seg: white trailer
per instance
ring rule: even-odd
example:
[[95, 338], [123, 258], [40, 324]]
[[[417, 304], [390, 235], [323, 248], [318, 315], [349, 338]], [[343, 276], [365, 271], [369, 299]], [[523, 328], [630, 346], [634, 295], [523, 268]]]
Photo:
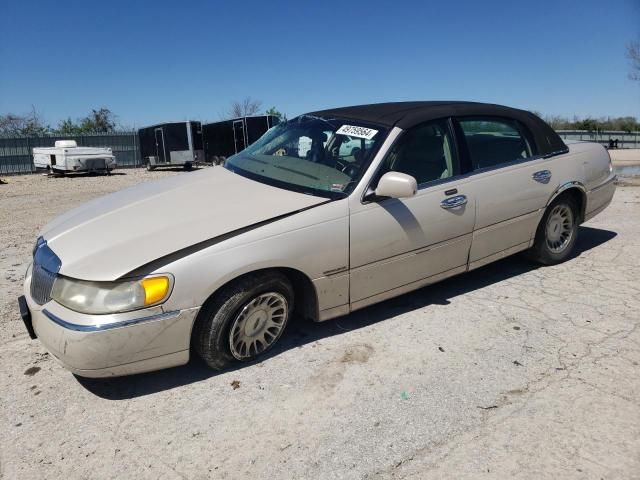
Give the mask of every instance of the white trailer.
[[111, 148], [99, 147], [87, 147], [77, 146], [76, 140], [60, 140], [55, 142], [55, 147], [43, 147], [33, 148], [33, 153], [34, 165], [36, 169], [44, 169], [50, 172], [59, 173], [73, 172], [102, 171], [108, 173], [116, 167], [116, 159], [112, 152]]

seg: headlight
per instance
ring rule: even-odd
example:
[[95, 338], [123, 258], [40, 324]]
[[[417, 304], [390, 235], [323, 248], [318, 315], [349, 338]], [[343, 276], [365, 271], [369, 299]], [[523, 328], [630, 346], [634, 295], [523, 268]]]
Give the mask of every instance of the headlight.
[[74, 311], [90, 314], [108, 314], [125, 312], [145, 308], [163, 303], [170, 295], [173, 282], [172, 276], [162, 275], [116, 282], [93, 282], [73, 279], [61, 276], [57, 277], [52, 288], [51, 297], [60, 304]]

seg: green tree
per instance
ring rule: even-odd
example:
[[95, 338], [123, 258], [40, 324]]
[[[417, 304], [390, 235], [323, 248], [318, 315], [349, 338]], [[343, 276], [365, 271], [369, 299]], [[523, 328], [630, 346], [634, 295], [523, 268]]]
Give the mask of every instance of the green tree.
[[278, 119], [282, 121], [286, 121], [287, 119], [286, 115], [277, 110], [275, 106], [272, 106], [272, 107], [265, 111], [265, 115], [269, 115], [277, 117]]
[[63, 135], [76, 135], [94, 133], [106, 133], [114, 131], [117, 126], [116, 116], [106, 106], [99, 109], [92, 109], [91, 113], [85, 117], [79, 119], [75, 121], [69, 117], [59, 123], [56, 132]]
[[97, 110], [92, 109], [91, 113], [80, 121], [80, 133], [106, 133], [114, 131], [117, 125], [116, 116], [107, 108], [103, 107]]
[[59, 123], [56, 132], [62, 135], [76, 135], [81, 133], [81, 127], [69, 117]]
[[640, 130], [640, 125], [635, 117], [624, 117], [617, 119], [617, 124], [615, 130], [622, 130], [628, 133]]
[[579, 130], [595, 131], [596, 130], [601, 129], [601, 128], [598, 121], [592, 118], [588, 117], [584, 119], [579, 121], [575, 124], [575, 128]]

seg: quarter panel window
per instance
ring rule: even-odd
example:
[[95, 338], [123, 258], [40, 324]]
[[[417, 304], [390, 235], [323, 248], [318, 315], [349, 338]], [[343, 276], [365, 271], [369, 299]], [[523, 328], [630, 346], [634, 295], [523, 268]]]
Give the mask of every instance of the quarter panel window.
[[475, 118], [460, 118], [459, 123], [464, 134], [472, 165], [474, 170], [493, 167], [531, 157], [532, 153], [531, 144], [524, 129], [518, 122], [507, 119], [485, 118]]
[[419, 184], [451, 177], [459, 173], [457, 162], [454, 155], [453, 140], [446, 120], [440, 120], [425, 123], [407, 130], [393, 147], [385, 159], [382, 171], [378, 173], [378, 178], [390, 171], [400, 172], [413, 176]]

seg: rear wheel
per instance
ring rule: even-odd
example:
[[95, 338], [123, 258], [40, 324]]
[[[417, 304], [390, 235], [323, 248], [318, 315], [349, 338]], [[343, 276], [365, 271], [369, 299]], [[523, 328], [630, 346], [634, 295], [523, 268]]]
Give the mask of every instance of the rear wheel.
[[245, 277], [224, 287], [207, 302], [200, 313], [193, 332], [193, 347], [210, 368], [221, 369], [233, 361], [250, 361], [260, 357], [276, 344], [283, 332], [293, 309], [293, 288], [285, 276], [277, 272], [262, 272]]
[[547, 209], [538, 227], [534, 244], [529, 255], [535, 260], [545, 265], [551, 265], [563, 262], [571, 255], [577, 238], [578, 228], [577, 216], [578, 206], [572, 197], [566, 195], [560, 197], [552, 202]]
[[183, 168], [185, 169], [183, 170], [190, 171], [192, 168], [192, 163], [188, 162], [186, 163], [185, 163]]

